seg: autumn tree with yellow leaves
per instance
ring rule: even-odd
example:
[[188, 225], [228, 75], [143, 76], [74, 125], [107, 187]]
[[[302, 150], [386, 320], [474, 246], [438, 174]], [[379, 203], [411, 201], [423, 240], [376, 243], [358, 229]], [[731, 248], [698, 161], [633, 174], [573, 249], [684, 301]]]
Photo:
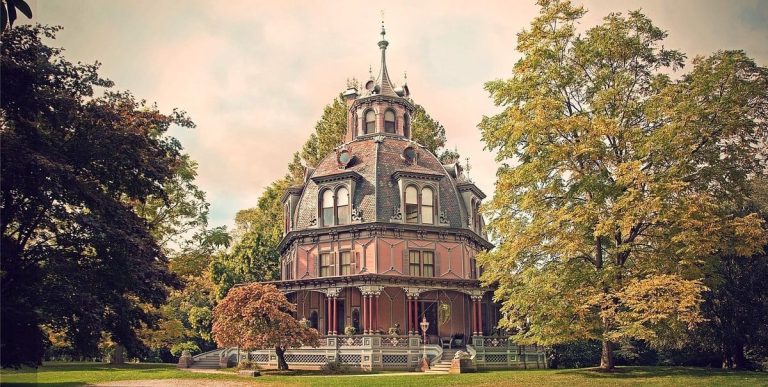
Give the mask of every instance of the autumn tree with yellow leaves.
[[764, 223], [757, 214], [739, 212], [748, 197], [750, 181], [766, 172], [766, 116], [768, 112], [768, 69], [758, 66], [741, 51], [720, 51], [708, 57], [696, 57], [688, 74], [671, 76], [685, 64], [685, 54], [662, 46], [667, 34], [639, 11], [609, 14], [602, 23], [578, 34], [577, 24], [586, 11], [566, 1], [539, 0], [540, 12], [529, 28], [519, 33], [517, 49], [523, 57], [515, 64], [511, 78], [485, 84], [501, 113], [483, 118], [480, 127], [484, 141], [501, 162], [495, 196], [486, 207], [492, 234], [498, 247], [480, 257], [484, 283], [497, 285], [495, 296], [501, 302], [504, 316], [499, 326], [514, 331], [520, 343], [556, 344], [582, 339], [602, 340], [601, 368], [614, 368], [614, 346], [623, 340], [640, 339], [657, 346], [676, 346], [685, 331], [700, 322], [704, 275], [712, 258], [721, 255], [747, 256], [762, 249], [768, 239]]

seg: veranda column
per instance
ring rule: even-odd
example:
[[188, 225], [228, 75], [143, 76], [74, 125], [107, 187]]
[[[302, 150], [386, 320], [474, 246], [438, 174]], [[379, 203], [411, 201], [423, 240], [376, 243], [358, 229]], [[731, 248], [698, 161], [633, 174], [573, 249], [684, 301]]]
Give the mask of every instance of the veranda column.
[[362, 297], [362, 332], [364, 335], [367, 331], [367, 304], [366, 299], [367, 301], [367, 295], [361, 293]]
[[407, 319], [405, 329], [407, 335], [411, 335], [412, 312], [412, 299], [409, 297], [407, 297]]
[[378, 319], [379, 315], [379, 294], [375, 294], [374, 303], [374, 311], [373, 309], [374, 316], [373, 320], [374, 324], [373, 325], [373, 329], [378, 329], [379, 327], [379, 323]]
[[328, 335], [332, 335], [332, 315], [331, 302], [331, 298], [328, 296], [326, 296], [326, 321], [327, 333]]
[[476, 336], [478, 331], [477, 326], [477, 317], [476, 300], [473, 296], [471, 299], [472, 307], [472, 336]]
[[480, 336], [483, 336], [483, 324], [482, 303], [482, 296], [478, 301], [478, 317], [479, 315], [478, 324], [478, 331]]
[[374, 324], [374, 318], [373, 295], [372, 293], [369, 297], [369, 334], [373, 334]]
[[333, 322], [332, 329], [334, 335], [338, 334], [336, 330], [337, 326], [337, 297], [333, 297], [333, 307], [332, 318]]

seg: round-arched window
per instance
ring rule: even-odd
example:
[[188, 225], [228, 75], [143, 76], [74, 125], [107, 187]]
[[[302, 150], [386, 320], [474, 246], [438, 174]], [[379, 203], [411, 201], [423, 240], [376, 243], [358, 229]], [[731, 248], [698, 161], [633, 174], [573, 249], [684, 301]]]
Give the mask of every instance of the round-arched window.
[[334, 202], [333, 193], [330, 189], [326, 189], [328, 190], [323, 191], [322, 198], [322, 220], [324, 226], [333, 225], [334, 215]]
[[418, 223], [418, 193], [417, 189], [413, 186], [408, 186], [405, 191], [405, 207], [406, 223]]
[[421, 222], [427, 224], [434, 224], [434, 196], [432, 188], [426, 187], [422, 189], [421, 206]]
[[385, 131], [387, 133], [395, 133], [395, 113], [391, 110], [387, 110], [385, 113], [384, 117]]
[[370, 134], [375, 132], [375, 114], [373, 110], [368, 110], [365, 115], [365, 122], [366, 120], [365, 129], [365, 134]]
[[337, 224], [341, 225], [349, 223], [349, 217], [350, 213], [349, 208], [349, 195], [347, 187], [342, 187], [337, 190], [336, 196], [337, 198], [337, 217], [338, 221]]

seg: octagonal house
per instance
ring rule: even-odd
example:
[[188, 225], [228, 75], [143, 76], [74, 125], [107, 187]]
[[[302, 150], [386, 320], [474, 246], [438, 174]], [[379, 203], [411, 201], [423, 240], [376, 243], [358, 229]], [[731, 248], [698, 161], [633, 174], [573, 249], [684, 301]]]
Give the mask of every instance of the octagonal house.
[[[363, 369], [414, 369], [426, 353], [434, 370], [446, 369], [457, 350], [466, 351], [478, 367], [544, 367], [544, 355], [538, 348], [513, 345], [505, 336], [484, 336], [496, 326], [499, 316], [498, 308], [491, 300], [491, 289], [481, 287], [475, 258], [478, 252], [494, 247], [486, 238], [479, 209], [485, 194], [466, 178], [459, 163], [444, 165], [428, 149], [412, 140], [411, 119], [414, 109], [407, 84], [395, 88], [388, 74], [385, 55], [388, 44], [382, 25], [380, 48], [381, 66], [377, 77], [371, 77], [360, 91], [351, 85], [344, 93], [348, 114], [345, 142], [324, 158], [314, 170], [308, 169], [302, 185], [289, 188], [283, 196], [285, 234], [279, 246], [281, 257], [281, 280], [272, 282], [297, 306], [297, 318], [327, 335], [321, 347], [289, 350], [285, 357], [291, 367], [316, 368], [332, 360]], [[277, 365], [272, 350], [252, 351], [251, 358], [266, 367]], [[425, 336], [419, 325], [424, 321], [429, 322]]]

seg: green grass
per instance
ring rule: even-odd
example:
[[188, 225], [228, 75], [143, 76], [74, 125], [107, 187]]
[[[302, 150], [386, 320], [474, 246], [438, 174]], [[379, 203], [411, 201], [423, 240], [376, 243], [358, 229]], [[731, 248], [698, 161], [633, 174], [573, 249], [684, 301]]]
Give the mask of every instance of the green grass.
[[249, 380], [232, 374], [206, 374], [177, 370], [173, 364], [135, 364], [116, 366], [97, 363], [48, 363], [38, 370], [25, 369], [17, 371], [2, 370], [0, 380], [3, 384], [24, 385], [41, 385], [74, 386], [92, 383], [129, 380], [170, 379], [203, 379], [214, 380], [251, 381], [258, 386], [282, 386], [286, 385], [305, 386], [416, 386], [420, 387], [460, 385], [483, 386], [495, 386], [549, 385], [588, 386], [646, 385], [655, 386], [768, 386], [768, 373], [742, 372], [683, 367], [621, 367], [614, 372], [606, 373], [588, 369], [564, 370], [527, 370], [489, 371], [472, 374], [452, 375], [389, 375], [385, 373], [374, 376], [319, 376], [313, 372], [301, 371], [288, 375], [267, 375]]

